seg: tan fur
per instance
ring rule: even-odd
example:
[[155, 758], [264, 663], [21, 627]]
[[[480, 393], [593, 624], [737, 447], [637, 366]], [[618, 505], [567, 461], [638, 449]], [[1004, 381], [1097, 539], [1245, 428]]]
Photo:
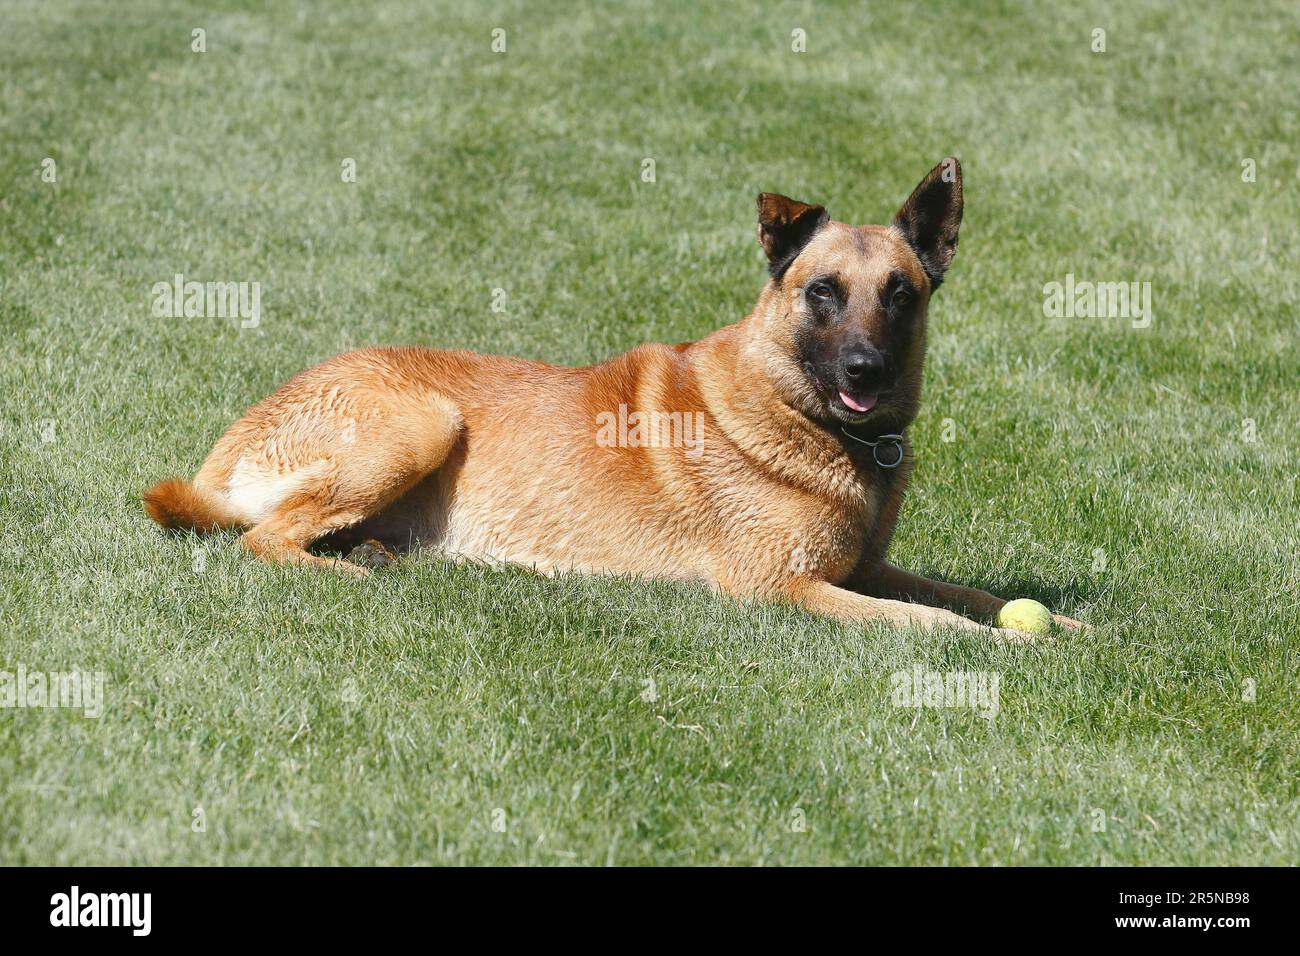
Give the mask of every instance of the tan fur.
[[[336, 357], [298, 375], [253, 408], [219, 440], [191, 483], [164, 481], [144, 495], [148, 515], [167, 527], [240, 526], [247, 550], [268, 559], [368, 573], [350, 562], [328, 560], [306, 550], [315, 542], [372, 540], [400, 551], [423, 545], [466, 560], [515, 563], [544, 571], [611, 572], [709, 582], [728, 595], [790, 599], [814, 611], [847, 620], [978, 627], [956, 613], [911, 602], [927, 598], [992, 615], [1003, 602], [990, 594], [919, 579], [883, 563], [911, 462], [887, 476], [852, 453], [837, 433], [809, 414], [821, 399], [799, 367], [791, 329], [800, 305], [793, 293], [814, 270], [834, 268], [866, 296], [890, 270], [902, 270], [929, 294], [925, 271], [895, 229], [827, 224], [806, 244], [781, 282], [770, 281], [749, 316], [694, 343], [643, 346], [595, 366], [573, 370], [520, 359], [424, 348], [369, 348]], [[703, 415], [703, 452], [694, 456], [682, 447], [607, 447], [596, 442], [598, 417], [620, 407]], [[914, 344], [892, 406], [881, 412], [905, 426], [916, 413], [924, 348], [923, 332]]]
[[142, 496], [144, 508], [149, 517], [165, 528], [207, 530], [236, 527], [241, 523], [240, 517], [229, 510], [220, 498], [180, 479], [168, 479], [157, 484]]

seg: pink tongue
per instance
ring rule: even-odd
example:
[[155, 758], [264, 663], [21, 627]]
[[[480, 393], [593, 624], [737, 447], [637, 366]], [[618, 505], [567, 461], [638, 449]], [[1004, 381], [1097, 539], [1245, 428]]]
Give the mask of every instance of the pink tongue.
[[838, 396], [844, 404], [849, 408], [858, 412], [868, 412], [876, 403], [878, 395], [872, 394], [868, 394], [861, 397], [861, 399], [856, 399], [841, 389]]

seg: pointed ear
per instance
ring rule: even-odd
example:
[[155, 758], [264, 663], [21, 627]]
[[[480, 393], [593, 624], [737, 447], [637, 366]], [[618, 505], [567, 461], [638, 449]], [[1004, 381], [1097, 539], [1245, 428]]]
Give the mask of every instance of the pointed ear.
[[778, 281], [818, 229], [830, 221], [824, 207], [804, 203], [778, 194], [761, 193], [758, 198], [758, 238], [768, 257], [770, 273]]
[[932, 291], [938, 287], [955, 254], [963, 208], [963, 195], [960, 165], [955, 157], [949, 157], [929, 172], [894, 217], [893, 226], [899, 230], [919, 259], [930, 280]]

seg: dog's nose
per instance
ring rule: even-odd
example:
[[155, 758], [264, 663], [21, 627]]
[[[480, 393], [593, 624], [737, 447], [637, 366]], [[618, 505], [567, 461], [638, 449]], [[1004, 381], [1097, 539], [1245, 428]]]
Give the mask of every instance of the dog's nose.
[[878, 350], [872, 347], [863, 347], [859, 346], [849, 351], [842, 357], [842, 369], [849, 382], [856, 385], [866, 384], [876, 378], [884, 370], [884, 359]]

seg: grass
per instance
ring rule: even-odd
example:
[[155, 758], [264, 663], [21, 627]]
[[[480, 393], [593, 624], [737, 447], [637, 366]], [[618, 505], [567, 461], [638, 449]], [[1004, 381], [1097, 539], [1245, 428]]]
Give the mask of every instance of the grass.
[[[295, 4], [116, 4], [8, 3], [0, 36], [0, 495], [0, 668], [107, 672], [103, 717], [62, 710], [0, 710], [0, 863], [1288, 864], [1300, 857], [1297, 462], [1297, 162], [1300, 35], [1289, 3], [1206, 4], [1192, 14], [1149, 0], [1076, 8], [1000, 0], [927, 10], [912, 4], [526, 4]], [[930, 165], [952, 152], [964, 160], [967, 209], [960, 254], [933, 308], [925, 410], [912, 431], [920, 462], [892, 554], [900, 565], [1008, 595], [1035, 597], [1094, 626], [1086, 636], [1028, 648], [992, 646], [974, 637], [845, 627], [777, 605], [733, 606], [696, 587], [464, 568], [421, 557], [362, 583], [246, 561], [233, 539], [166, 536], [141, 516], [138, 491], [161, 476], [192, 473], [226, 424], [295, 371], [342, 350], [374, 343], [426, 343], [587, 364], [646, 340], [682, 341], [743, 316], [763, 282], [752, 198], [762, 188], [824, 203], [840, 220], [884, 222]], [[262, 323], [151, 317], [150, 288], [175, 275], [262, 282]], [[1000, 713], [891, 707], [890, 674], [913, 667], [1000, 673]], [[1044, 318], [1042, 286], [1065, 278], [1151, 282], [1154, 322]], [[192, 28], [207, 29], [207, 53], [190, 52]], [[807, 30], [807, 53], [790, 52], [793, 28]], [[1095, 26], [1107, 28], [1107, 52], [1089, 50]], [[491, 52], [492, 28], [507, 29], [507, 52]], [[341, 182], [342, 159], [356, 159], [357, 182]], [[41, 180], [43, 158], [56, 159], [57, 183]]]

